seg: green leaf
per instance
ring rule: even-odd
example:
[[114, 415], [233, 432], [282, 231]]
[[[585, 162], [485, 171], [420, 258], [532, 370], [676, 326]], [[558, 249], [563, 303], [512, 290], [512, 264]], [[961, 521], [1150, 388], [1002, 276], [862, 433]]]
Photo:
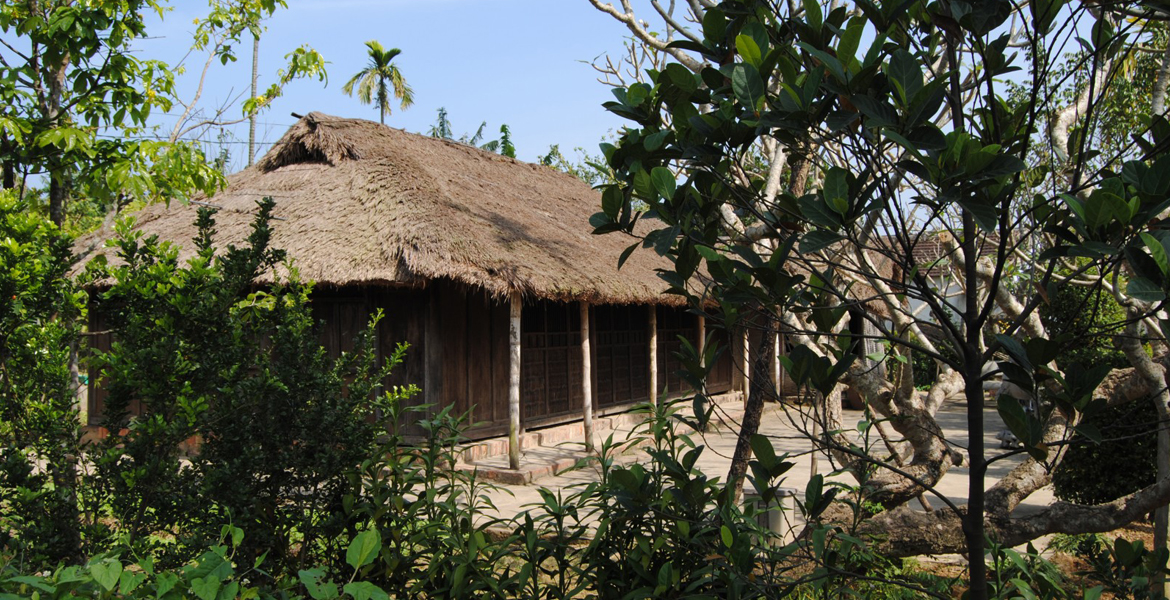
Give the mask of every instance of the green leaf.
[[726, 33], [727, 19], [725, 15], [722, 11], [713, 8], [706, 11], [703, 17], [702, 28], [705, 39], [715, 42], [722, 42]]
[[1032, 444], [1028, 416], [1019, 400], [1005, 393], [997, 396], [997, 411], [1010, 431], [1019, 439], [1027, 445]]
[[39, 590], [52, 594], [56, 593], [57, 588], [47, 583], [44, 578], [35, 576], [18, 576], [9, 578], [2, 581], [17, 583], [30, 586]]
[[347, 550], [346, 560], [349, 565], [356, 570], [372, 562], [382, 547], [380, 532], [375, 527], [359, 533], [352, 541]]
[[799, 206], [804, 217], [813, 223], [831, 230], [838, 228], [841, 224], [840, 216], [834, 212], [819, 198], [815, 195], [809, 194], [798, 199]]
[[661, 148], [666, 138], [672, 132], [668, 129], [665, 129], [646, 136], [643, 141], [643, 146], [646, 151], [653, 152]]
[[157, 577], [155, 581], [155, 591], [157, 597], [162, 598], [176, 586], [179, 581], [179, 577], [175, 574], [171, 572], [161, 572]]
[[322, 582], [321, 580], [325, 575], [323, 570], [319, 568], [308, 570], [302, 570], [298, 572], [298, 576], [301, 582], [314, 600], [332, 600], [338, 596], [338, 592], [336, 584], [329, 582]]
[[843, 236], [835, 232], [822, 229], [814, 229], [805, 233], [800, 240], [800, 251], [804, 254], [811, 254], [828, 247], [845, 239]]
[[216, 600], [221, 584], [219, 578], [214, 575], [209, 575], [205, 578], [196, 578], [191, 581], [191, 590], [196, 596], [202, 600]]
[[999, 215], [995, 206], [979, 201], [978, 199], [968, 196], [959, 200], [959, 204], [965, 209], [971, 212], [978, 226], [986, 231], [991, 232], [996, 230]]
[[737, 99], [744, 107], [755, 115], [759, 114], [764, 98], [764, 84], [757, 69], [749, 64], [736, 64], [732, 71], [732, 87]]
[[842, 32], [837, 50], [837, 54], [838, 58], [848, 65], [852, 59], [855, 59], [856, 52], [867, 22], [866, 18], [859, 16], [855, 16], [849, 20], [845, 30]]
[[924, 84], [923, 76], [919, 62], [911, 53], [904, 49], [900, 48], [893, 53], [886, 71], [888, 77], [895, 83], [895, 87], [901, 97], [903, 106], [908, 105], [922, 88]]
[[616, 185], [610, 185], [605, 188], [602, 195], [602, 210], [605, 215], [611, 219], [617, 218], [625, 202], [624, 194], [621, 188]]
[[1141, 277], [1133, 277], [1127, 285], [1126, 294], [1133, 298], [1143, 302], [1155, 303], [1160, 302], [1166, 299], [1165, 293], [1162, 288], [1149, 280]]
[[1151, 235], [1141, 231], [1140, 236], [1146, 247], [1162, 272], [1163, 276], [1170, 274], [1170, 261], [1168, 258], [1166, 250], [1162, 243]]
[[840, 61], [828, 53], [820, 50], [804, 42], [800, 42], [798, 45], [820, 61], [825, 68], [839, 81], [843, 83], [847, 82], [848, 78]]
[[119, 577], [119, 593], [123, 596], [129, 597], [131, 593], [141, 585], [146, 578], [146, 574], [133, 572], [124, 570]]
[[108, 591], [112, 591], [118, 583], [123, 567], [120, 561], [113, 559], [105, 559], [90, 565], [90, 572], [96, 582]]
[[721, 539], [725, 547], [731, 548], [733, 543], [733, 536], [731, 531], [726, 525], [722, 525], [720, 531]]
[[873, 128], [896, 128], [899, 124], [898, 114], [895, 109], [884, 101], [874, 99], [868, 96], [856, 95], [851, 98], [851, 102], [866, 118], [865, 126]]
[[805, 11], [805, 20], [811, 29], [819, 33], [822, 27], [823, 21], [823, 14], [820, 6], [818, 0], [803, 0], [803, 4]]
[[651, 172], [651, 179], [654, 188], [658, 195], [667, 200], [673, 198], [676, 188], [676, 182], [674, 173], [670, 169], [663, 167], [654, 167]]
[[762, 54], [761, 49], [754, 39], [750, 36], [745, 34], [741, 34], [736, 37], [736, 47], [739, 54], [743, 59], [746, 62], [759, 69], [762, 60]]
[[843, 216], [847, 213], [848, 207], [849, 193], [848, 172], [843, 168], [834, 166], [826, 173], [822, 191], [825, 200], [834, 211]]
[[348, 583], [344, 586], [343, 591], [351, 596], [356, 600], [387, 600], [390, 598], [385, 591], [371, 582], [354, 582]]

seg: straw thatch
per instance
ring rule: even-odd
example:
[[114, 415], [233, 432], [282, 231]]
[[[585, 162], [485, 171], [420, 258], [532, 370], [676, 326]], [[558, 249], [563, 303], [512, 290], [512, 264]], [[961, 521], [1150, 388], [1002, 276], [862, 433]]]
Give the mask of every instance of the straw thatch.
[[[670, 265], [651, 251], [636, 251], [620, 271], [615, 267], [619, 254], [635, 240], [621, 235], [592, 236], [588, 219], [600, 206], [598, 193], [579, 180], [544, 166], [529, 164], [452, 142], [415, 135], [367, 121], [310, 113], [298, 121], [255, 166], [230, 177], [227, 188], [206, 202], [222, 208], [216, 216], [219, 244], [240, 243], [246, 237], [257, 200], [268, 195], [275, 199], [274, 246], [286, 249], [305, 278], [327, 285], [422, 285], [429, 280], [445, 278], [501, 295], [516, 291], [530, 297], [600, 303], [641, 303], [680, 304], [680, 298], [661, 293], [667, 287], [654, 271]], [[184, 257], [193, 253], [195, 206], [155, 205], [138, 212], [136, 229], [183, 244]], [[99, 233], [79, 241], [79, 247], [97, 247], [103, 235]]]

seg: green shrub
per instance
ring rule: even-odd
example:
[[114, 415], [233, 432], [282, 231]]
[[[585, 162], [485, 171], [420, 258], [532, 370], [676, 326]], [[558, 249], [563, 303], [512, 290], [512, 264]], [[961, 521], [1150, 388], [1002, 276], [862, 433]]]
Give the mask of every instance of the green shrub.
[[[94, 493], [119, 539], [136, 552], [156, 555], [164, 565], [174, 565], [213, 543], [225, 522], [246, 533], [239, 552], [248, 562], [267, 553], [267, 572], [279, 578], [310, 564], [333, 565], [342, 551], [341, 543], [357, 526], [345, 512], [342, 500], [357, 490], [350, 474], [375, 453], [384, 428], [375, 413], [384, 400], [380, 389], [390, 366], [402, 360], [403, 346], [386, 365], [378, 364], [371, 324], [352, 352], [332, 361], [321, 346], [309, 303], [310, 288], [288, 264], [286, 279], [260, 289], [256, 279], [283, 264], [284, 252], [270, 247], [272, 199], [262, 200], [247, 244], [215, 251], [213, 210], [199, 210], [197, 256], [181, 264], [176, 246], [133, 232], [129, 223], [119, 225], [118, 264], [96, 264], [89, 276], [108, 285], [94, 300], [115, 333], [110, 349], [93, 357], [108, 395], [102, 420], [110, 434], [95, 453]], [[193, 440], [199, 449], [185, 457], [180, 445]]]
[[1051, 338], [1063, 335], [1069, 339], [1064, 350], [1057, 358], [1058, 365], [1065, 370], [1095, 367], [1099, 365], [1108, 365], [1114, 368], [1126, 368], [1128, 364], [1122, 352], [1114, 347], [1111, 336], [1118, 334], [1125, 320], [1125, 311], [1108, 292], [1099, 288], [1090, 288], [1074, 285], [1059, 285], [1047, 303], [1040, 304], [1038, 311], [1042, 321]]
[[[1125, 405], [1087, 414], [1082, 422], [1099, 431], [1104, 441], [1097, 443], [1078, 433], [1071, 438], [1068, 450], [1053, 474], [1055, 496], [1062, 500], [1084, 504], [1096, 504], [1111, 501], [1153, 483], [1156, 476], [1156, 410], [1147, 398]], [[1039, 314], [1051, 337], [1066, 336], [1068, 341], [1055, 362], [1066, 372], [1080, 371], [1103, 365], [1116, 369], [1129, 366], [1126, 357], [1112, 342], [1125, 318], [1125, 310], [1104, 290], [1073, 285], [1058, 286], [1048, 303], [1040, 305]]]
[[1058, 499], [1081, 504], [1099, 504], [1111, 501], [1153, 484], [1156, 478], [1157, 425], [1158, 411], [1150, 400], [1145, 399], [1103, 410], [1086, 418], [1085, 422], [1100, 430], [1103, 441], [1097, 443], [1078, 433], [1074, 434], [1062, 460], [1053, 473], [1054, 494]]
[[0, 192], [0, 548], [6, 547], [28, 561], [76, 560], [80, 557], [82, 539], [77, 498], [77, 459], [79, 440], [79, 421], [74, 405], [74, 381], [70, 368], [76, 347], [84, 296], [66, 277], [72, 264], [71, 240], [55, 226], [8, 192]]

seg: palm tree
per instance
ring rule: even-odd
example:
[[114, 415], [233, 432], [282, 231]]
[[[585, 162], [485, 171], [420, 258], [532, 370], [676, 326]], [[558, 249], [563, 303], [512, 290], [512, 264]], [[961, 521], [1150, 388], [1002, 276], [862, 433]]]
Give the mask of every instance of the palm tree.
[[391, 64], [392, 60], [402, 52], [397, 48], [385, 50], [379, 42], [372, 40], [366, 43], [370, 60], [369, 64], [355, 75], [343, 86], [342, 91], [346, 94], [352, 96], [356, 85], [358, 98], [364, 105], [375, 101], [380, 111], [380, 120], [383, 125], [385, 121], [385, 115], [391, 113], [390, 100], [390, 87], [393, 87], [393, 96], [399, 100], [401, 109], [407, 109], [413, 102], [413, 91], [406, 82], [396, 65]]

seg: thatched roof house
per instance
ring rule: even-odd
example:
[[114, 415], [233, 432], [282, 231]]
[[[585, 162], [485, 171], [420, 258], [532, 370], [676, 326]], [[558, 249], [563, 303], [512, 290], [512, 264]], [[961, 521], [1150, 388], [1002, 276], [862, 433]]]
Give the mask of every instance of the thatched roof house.
[[[680, 334], [697, 340], [702, 320], [682, 309], [679, 298], [662, 294], [666, 286], [654, 272], [666, 265], [654, 252], [636, 252], [618, 271], [617, 258], [630, 241], [618, 235], [593, 236], [587, 219], [600, 207], [597, 193], [578, 180], [547, 167], [529, 164], [460, 144], [411, 134], [367, 121], [311, 113], [300, 119], [256, 165], [230, 177], [227, 188], [206, 202], [217, 207], [218, 242], [238, 242], [246, 236], [258, 199], [269, 195], [276, 200], [273, 246], [286, 249], [305, 278], [318, 282], [313, 304], [326, 324], [323, 340], [335, 353], [347, 349], [371, 312], [381, 307], [387, 315], [379, 335], [388, 353], [399, 340], [413, 345], [408, 361], [395, 378], [422, 386], [426, 403], [473, 410], [477, 436], [500, 434], [515, 420], [516, 384], [520, 387], [519, 425], [528, 427], [580, 418], [583, 406], [582, 373], [588, 371], [597, 411], [617, 410], [650, 397], [653, 389], [680, 390], [671, 349]], [[184, 244], [184, 253], [193, 254], [195, 206], [155, 205], [138, 212], [136, 229]], [[715, 392], [734, 385], [731, 365], [718, 366], [711, 385]], [[78, 242], [99, 253], [101, 234]], [[100, 414], [101, 392], [91, 394], [91, 415]], [[653, 368], [650, 353], [655, 338], [660, 339]], [[584, 324], [592, 325], [585, 341], [581, 334]], [[656, 371], [665, 373], [663, 381], [653, 382]], [[518, 343], [521, 361], [511, 358]]]
[[[230, 177], [228, 187], [209, 202], [222, 209], [216, 218], [220, 241], [241, 242], [247, 233], [256, 200], [269, 195], [277, 201], [276, 215], [284, 221], [276, 225], [274, 243], [294, 257], [303, 276], [331, 287], [359, 284], [421, 285], [430, 280], [445, 279], [482, 289], [499, 298], [516, 291], [530, 298], [610, 304], [679, 304], [679, 298], [662, 295], [665, 285], [653, 271], [666, 265], [653, 252], [636, 252], [619, 272], [615, 259], [631, 241], [618, 235], [591, 236], [588, 216], [600, 209], [596, 192], [574, 178], [540, 165], [530, 164], [454, 142], [407, 133], [369, 121], [309, 113], [295, 124], [255, 166]], [[192, 254], [195, 206], [149, 206], [136, 215], [139, 229], [183, 243]]]

